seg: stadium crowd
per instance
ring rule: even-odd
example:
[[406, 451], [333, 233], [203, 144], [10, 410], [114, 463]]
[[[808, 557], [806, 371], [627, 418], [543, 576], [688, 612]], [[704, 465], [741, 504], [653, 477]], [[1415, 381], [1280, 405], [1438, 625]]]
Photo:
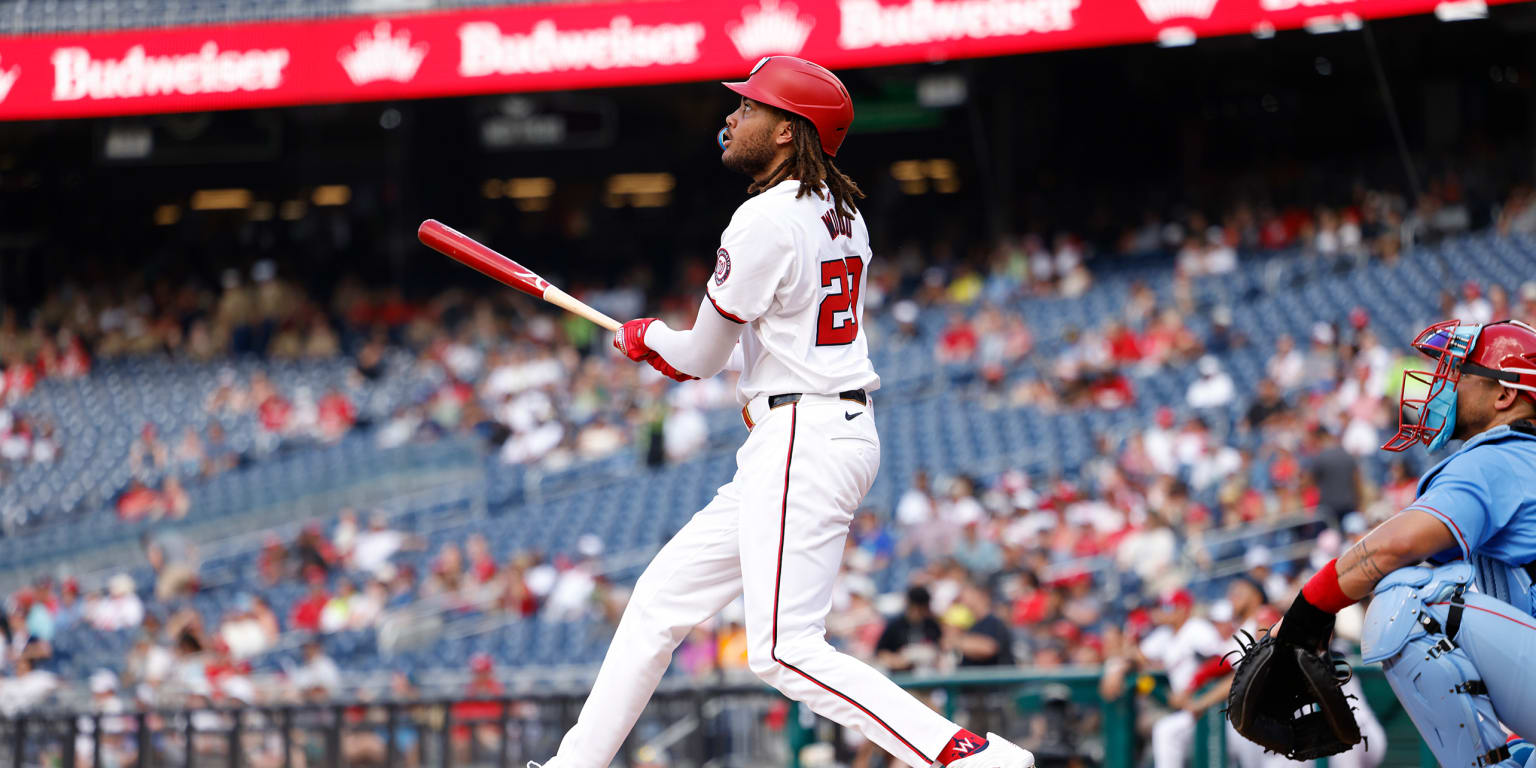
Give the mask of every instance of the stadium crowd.
[[[1118, 315], [1043, 346], [1013, 306], [1025, 296], [1081, 294], [1093, 282], [1093, 264], [1112, 258], [1069, 236], [1012, 238], [969, 260], [936, 262], [908, 249], [871, 270], [866, 311], [891, 318], [887, 332], [929, 343], [935, 362], [979, 371], [970, 395], [987, 404], [1054, 409], [1119, 409], [1136, 401], [1138, 381], [1164, 370], [1194, 366], [1183, 416], [1166, 407], [1138, 432], [1096, 435], [1096, 453], [1076, 476], [917, 476], [893, 508], [867, 508], [854, 521], [828, 632], [836, 646], [894, 671], [942, 671], [960, 667], [1102, 665], [1123, 674], [1165, 670], [1175, 681], [1173, 707], [1194, 711], [1211, 703], [1185, 688], [1203, 661], [1226, 647], [1173, 640], [1192, 619], [1209, 622], [1218, 641], [1245, 624], [1272, 623], [1306, 573], [1411, 499], [1413, 467], [1399, 462], [1382, 478], [1361, 466], [1394, 426], [1402, 369], [1413, 360], [1360, 309], [1341, 324], [1317, 323], [1307, 339], [1279, 338], [1255, 390], [1237, 384], [1215, 355], [1250, 342], [1232, 328], [1231, 309], [1217, 309], [1206, 332], [1196, 332], [1189, 280], [1230, 270], [1251, 249], [1300, 248], [1302, 259], [1395, 260], [1403, 248], [1466, 230], [1472, 219], [1451, 180], [1443, 180], [1412, 209], [1392, 194], [1361, 192], [1352, 207], [1278, 212], [1238, 205], [1214, 223], [1197, 213], [1126, 230], [1120, 251], [1176, 253], [1170, 296], [1140, 285]], [[183, 483], [236, 468], [288, 443], [328, 442], [364, 428], [381, 447], [453, 432], [478, 435], [507, 463], [556, 465], [631, 449], [657, 463], [694, 456], [708, 441], [702, 412], [733, 403], [730, 382], [671, 383], [605, 353], [606, 339], [584, 324], [533, 311], [524, 302], [449, 291], [421, 302], [346, 280], [322, 306], [263, 260], [244, 275], [226, 271], [216, 289], [189, 282], [61, 287], [24, 319], [9, 307], [0, 319], [0, 357], [6, 364], [0, 399], [0, 463], [43, 460], [71, 446], [52, 443], [46, 419], [29, 416], [27, 396], [40, 379], [89, 375], [94, 362], [126, 355], [156, 355], [211, 363], [253, 354], [271, 360], [348, 358], [355, 368], [347, 385], [323, 393], [279, 391], [260, 369], [244, 379], [226, 370], [203, 407], [210, 426], [167, 437], [147, 423], [125, 460], [158, 488], [136, 479], [114, 502], [124, 519], [194, 516]], [[449, 611], [559, 620], [619, 616], [626, 593], [605, 578], [600, 545], [562, 556], [491, 551], [482, 537], [440, 547], [427, 574], [394, 564], [394, 555], [426, 544], [378, 516], [343, 510], [333, 526], [308, 526], [292, 542], [269, 536], [258, 560], [263, 585], [304, 584], [304, 594], [290, 605], [273, 605], [253, 592], [223, 616], [200, 615], [185, 599], [200, 589], [196, 545], [169, 534], [143, 542], [157, 582], [143, 591], [124, 573], [98, 591], [44, 577], [6, 600], [0, 706], [10, 713], [46, 700], [63, 684], [49, 669], [53, 638], [84, 629], [137, 635], [118, 670], [99, 670], [89, 681], [93, 707], [113, 714], [144, 705], [317, 701], [351, 693], [317, 636], [376, 629], [390, 610], [429, 600]], [[715, 624], [697, 629], [678, 651], [676, 671], [699, 679], [746, 669], [746, 643], [739, 610], [727, 609]], [[1472, 319], [1536, 316], [1536, 282], [1463, 286], [1442, 298], [1442, 314]], [[425, 383], [409, 403], [373, 423], [358, 411], [357, 390], [404, 369]], [[217, 416], [231, 413], [256, 417], [268, 442], [241, 454], [222, 443]], [[1536, 233], [1536, 195], [1521, 188], [1492, 219], [1499, 232]], [[275, 647], [304, 644], [303, 664], [275, 676], [250, 676], [250, 661]], [[493, 659], [475, 657], [466, 694], [500, 692]], [[694, 286], [681, 285], [658, 306], [685, 326]], [[1230, 430], [1201, 413], [1237, 405], [1244, 415]], [[926, 312], [947, 317], [940, 333], [925, 337], [917, 323]], [[415, 686], [404, 676], [393, 683], [396, 696]], [[1276, 532], [1261, 545], [1246, 531]], [[903, 578], [879, 588], [893, 568]]]

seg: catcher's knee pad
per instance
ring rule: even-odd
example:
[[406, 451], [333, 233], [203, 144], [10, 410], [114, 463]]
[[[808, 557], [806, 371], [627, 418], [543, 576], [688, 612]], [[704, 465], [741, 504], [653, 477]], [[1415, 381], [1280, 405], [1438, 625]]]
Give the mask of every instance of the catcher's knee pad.
[[1510, 759], [1505, 737], [1480, 674], [1464, 650], [1457, 646], [1447, 630], [1450, 607], [1429, 605], [1452, 598], [1457, 600], [1472, 574], [1465, 562], [1437, 568], [1413, 567], [1393, 572], [1380, 582], [1366, 617], [1361, 648], [1366, 663], [1381, 662], [1388, 682], [1440, 764], [1446, 768], [1484, 768]]

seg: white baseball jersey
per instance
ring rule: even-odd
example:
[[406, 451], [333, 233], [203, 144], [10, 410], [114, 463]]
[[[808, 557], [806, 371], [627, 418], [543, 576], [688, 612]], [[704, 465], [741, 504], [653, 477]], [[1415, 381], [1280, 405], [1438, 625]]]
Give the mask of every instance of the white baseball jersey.
[[877, 390], [880, 381], [869, 359], [863, 320], [863, 290], [871, 257], [868, 234], [862, 215], [840, 218], [825, 193], [796, 198], [801, 182], [790, 178], [749, 199], [738, 208], [723, 235], [715, 272], [705, 289], [711, 302], [725, 319], [748, 325], [742, 337], [743, 366], [737, 393], [743, 404], [760, 394], [803, 393], [833, 394], [851, 389]]
[[693, 330], [676, 332], [659, 321], [646, 325], [646, 344], [681, 370], [706, 377], [719, 371], [738, 336], [743, 359], [737, 395], [748, 405], [758, 396], [791, 393], [810, 395], [772, 409], [759, 400], [732, 479], [662, 548], [636, 584], [586, 704], [548, 768], [604, 768], [611, 765], [666, 670], [677, 644], [697, 625], [741, 597], [751, 670], [766, 682], [825, 718], [854, 729], [912, 768], [929, 768], [961, 729], [861, 661], [837, 651], [825, 640], [825, 626], [851, 520], [874, 480], [881, 460], [873, 404], [834, 396], [843, 391], [878, 387], [860, 320], [870, 248], [863, 217], [839, 218], [825, 195], [796, 198], [800, 182], [789, 179], [743, 203], [724, 232], [714, 275], [706, 287], [712, 310], [701, 303]]

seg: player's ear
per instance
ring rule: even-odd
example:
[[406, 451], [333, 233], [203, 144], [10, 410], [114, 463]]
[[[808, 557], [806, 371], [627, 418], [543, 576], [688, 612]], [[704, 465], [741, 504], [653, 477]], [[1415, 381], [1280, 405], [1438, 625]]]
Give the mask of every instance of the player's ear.
[[1496, 411], [1504, 411], [1514, 407], [1519, 401], [1522, 390], [1503, 386], [1495, 383], [1499, 390], [1494, 402], [1494, 407]]
[[780, 121], [774, 135], [776, 145], [789, 145], [793, 143], [794, 139], [794, 130], [793, 123], [789, 120], [785, 119]]

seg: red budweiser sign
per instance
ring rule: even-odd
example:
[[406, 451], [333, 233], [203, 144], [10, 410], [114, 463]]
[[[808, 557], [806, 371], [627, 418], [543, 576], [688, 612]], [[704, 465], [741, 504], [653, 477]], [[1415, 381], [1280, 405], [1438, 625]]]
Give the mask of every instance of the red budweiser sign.
[[165, 112], [643, 84], [743, 76], [760, 56], [797, 54], [835, 69], [1147, 41], [1166, 35], [1213, 36], [1317, 24], [1347, 27], [1360, 19], [1430, 12], [1443, 3], [1433, 0], [796, 0], [664, 0], [633, 4], [535, 5], [307, 22], [261, 23], [73, 35], [0, 38], [0, 120]]

